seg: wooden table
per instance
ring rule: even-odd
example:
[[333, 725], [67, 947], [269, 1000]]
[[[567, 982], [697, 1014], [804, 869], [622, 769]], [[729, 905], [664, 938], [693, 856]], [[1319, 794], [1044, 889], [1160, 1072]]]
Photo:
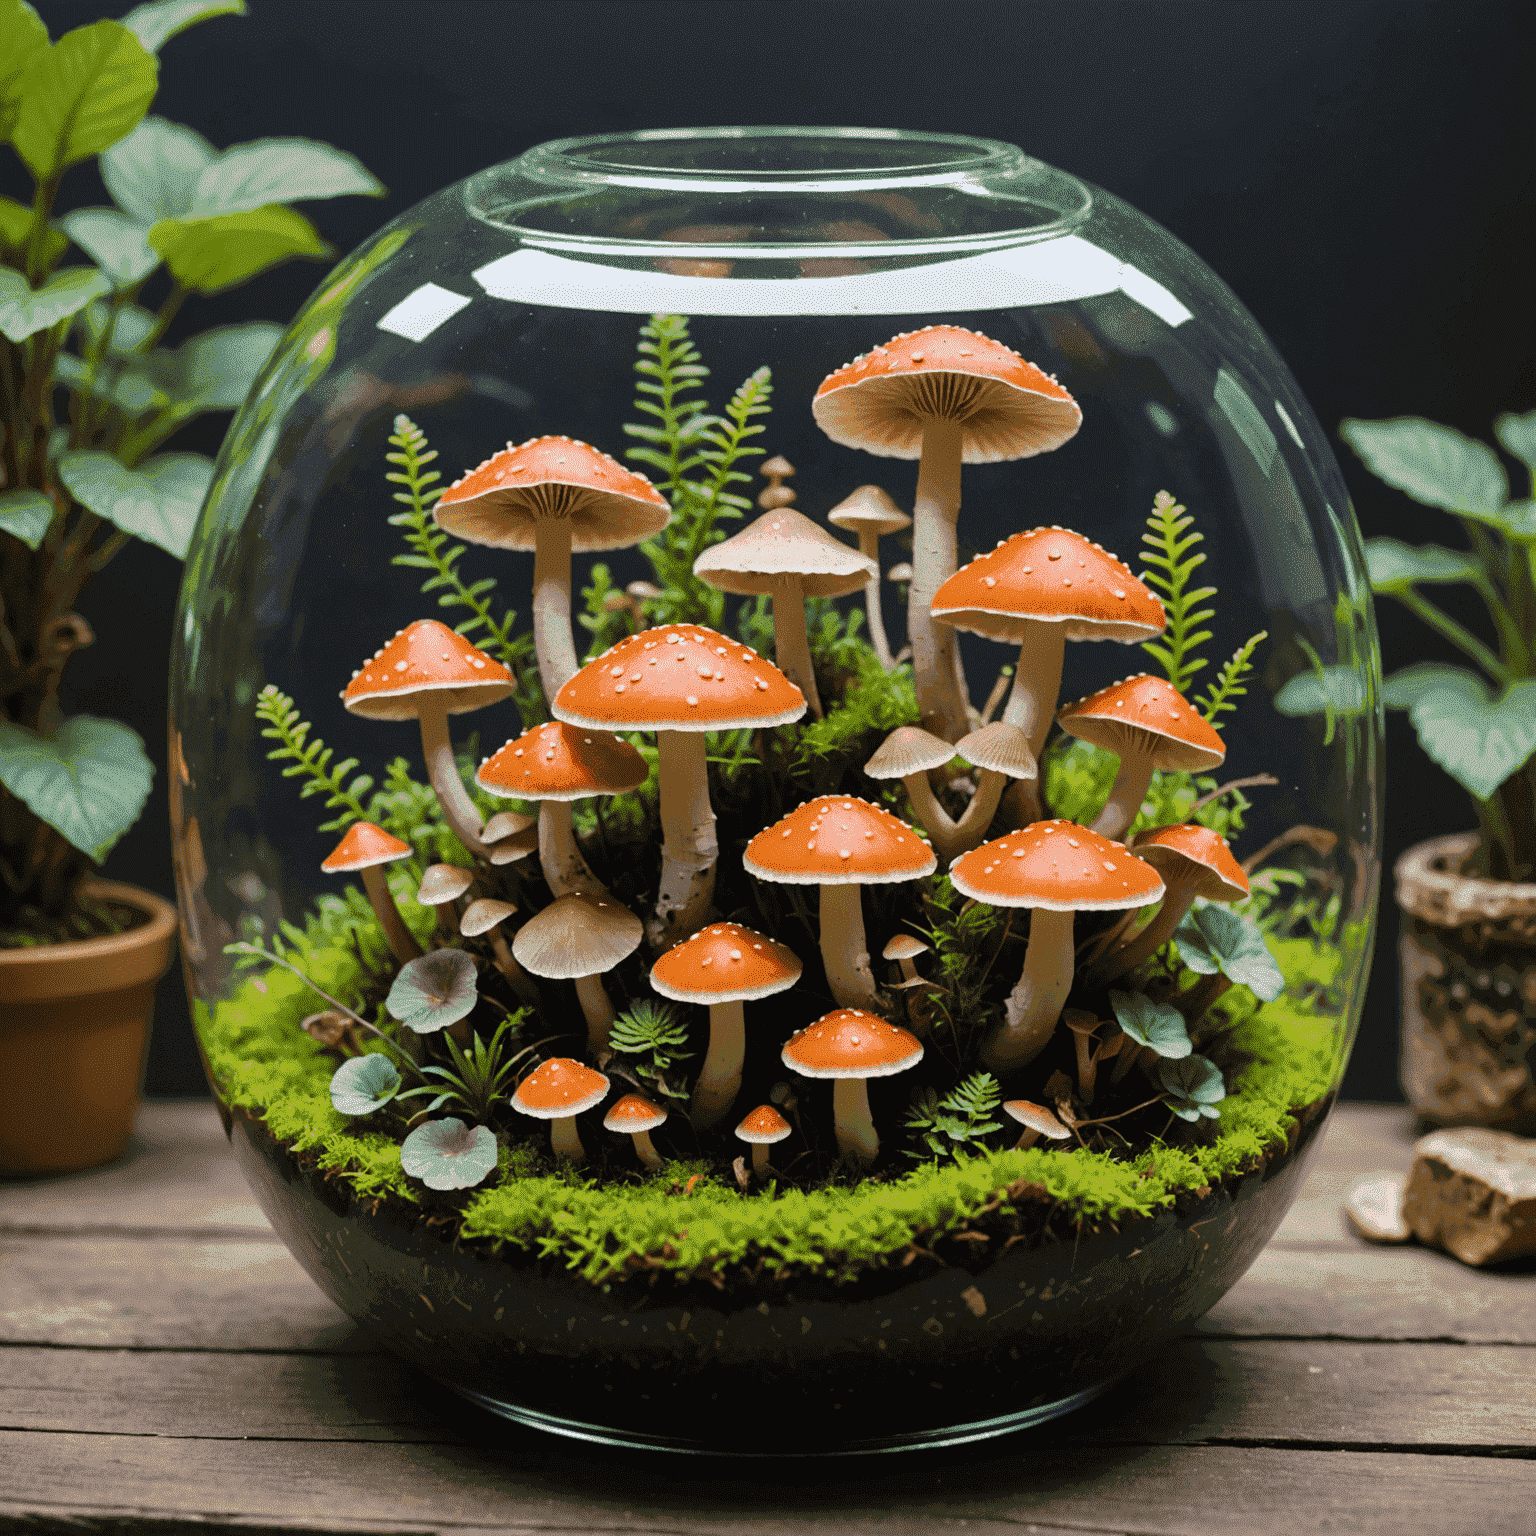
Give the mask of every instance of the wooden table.
[[1097, 1532], [1168, 1533], [1354, 1531], [1526, 1536], [1536, 1533], [1536, 1266], [1485, 1274], [1422, 1248], [1370, 1249], [1341, 1230], [1338, 1201], [1357, 1174], [1406, 1167], [1412, 1131], [1404, 1109], [1347, 1105], [1338, 1111], [1303, 1195], [1270, 1247], [1195, 1333], [1111, 1395], [1046, 1429], [950, 1451], [790, 1465], [640, 1455], [546, 1437], [484, 1415], [382, 1352], [330, 1305], [278, 1242], [241, 1182], [210, 1104], [146, 1105], [132, 1157], [91, 1175], [0, 1186], [0, 1528], [42, 1533], [309, 1530], [701, 1533], [836, 1532], [841, 1536]]

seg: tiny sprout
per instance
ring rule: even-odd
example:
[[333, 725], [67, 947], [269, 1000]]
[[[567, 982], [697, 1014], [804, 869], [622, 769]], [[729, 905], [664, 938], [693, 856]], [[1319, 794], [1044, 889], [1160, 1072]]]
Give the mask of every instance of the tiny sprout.
[[387, 1057], [375, 1052], [347, 1059], [337, 1068], [331, 1079], [329, 1091], [333, 1107], [340, 1113], [351, 1116], [368, 1115], [393, 1099], [400, 1088], [400, 1074]]
[[455, 1117], [424, 1123], [407, 1136], [401, 1148], [401, 1167], [406, 1174], [421, 1179], [431, 1190], [446, 1190], [468, 1188], [478, 1184], [496, 1167], [498, 1150], [495, 1134], [486, 1126], [470, 1126]]

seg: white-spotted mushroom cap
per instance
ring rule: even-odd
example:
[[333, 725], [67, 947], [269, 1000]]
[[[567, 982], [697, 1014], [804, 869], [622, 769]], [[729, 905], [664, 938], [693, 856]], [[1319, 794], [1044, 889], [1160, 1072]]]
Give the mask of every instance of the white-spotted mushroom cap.
[[745, 869], [756, 878], [783, 883], [802, 884], [891, 883], [919, 878], [933, 872], [937, 861], [929, 845], [918, 837], [910, 825], [873, 804], [855, 797], [839, 795], [816, 797], [751, 839], [742, 858]]
[[643, 932], [641, 922], [627, 907], [581, 894], [570, 894], [557, 899], [522, 926], [512, 940], [513, 957], [527, 970], [546, 979], [575, 979], [608, 972], [638, 948]]
[[911, 519], [880, 486], [869, 484], [858, 487], [828, 513], [828, 522], [835, 526], [861, 534], [866, 532], [881, 536], [907, 528], [911, 525]]
[[858, 591], [879, 572], [875, 563], [805, 516], [785, 506], [763, 514], [733, 536], [704, 550], [693, 563], [693, 574], [719, 590], [740, 595], [774, 593], [786, 577], [794, 577], [806, 596], [832, 597]]
[[460, 932], [467, 937], [476, 937], [489, 931], [517, 912], [517, 905], [491, 898], [483, 898], [473, 902], [464, 912], [459, 922]]
[[763, 1104], [751, 1111], [736, 1128], [734, 1133], [738, 1139], [753, 1145], [771, 1145], [786, 1139], [793, 1131], [789, 1123], [771, 1104]]
[[510, 1100], [514, 1108], [535, 1118], [554, 1119], [573, 1117], [594, 1107], [606, 1096], [610, 1085], [608, 1077], [571, 1058], [553, 1058], [544, 1062], [520, 1084]]
[[1001, 1107], [1013, 1119], [1038, 1134], [1054, 1140], [1070, 1139], [1071, 1133], [1049, 1109], [1026, 1100], [1017, 1099], [1004, 1102]]
[[477, 785], [491, 794], [508, 798], [567, 801], [634, 790], [645, 782], [649, 768], [641, 753], [611, 732], [572, 726], [558, 720], [539, 725], [504, 745], [482, 763], [474, 778]]
[[1164, 632], [1167, 620], [1159, 599], [1117, 558], [1073, 530], [1052, 526], [1018, 533], [968, 563], [940, 584], [932, 603], [933, 617], [951, 626], [999, 641], [1022, 644], [1032, 623], [1061, 623], [1067, 640], [1112, 640], [1128, 643], [1143, 642]]
[[710, 731], [783, 725], [799, 719], [806, 709], [804, 696], [777, 667], [743, 644], [697, 624], [668, 624], [627, 637], [581, 669], [562, 686], [551, 706], [555, 718], [589, 730]]
[[913, 935], [897, 933], [882, 949], [882, 958], [888, 961], [898, 962], [904, 960], [912, 960], [929, 950], [931, 946], [926, 942]]
[[962, 424], [962, 458], [971, 464], [1023, 458], [1059, 447], [1079, 429], [1083, 413], [1065, 388], [1011, 349], [981, 334], [951, 325], [937, 325], [897, 336], [828, 375], [819, 386], [811, 408], [819, 427], [836, 442], [882, 456], [919, 459], [925, 420], [955, 420]]
[[448, 714], [464, 713], [500, 701], [512, 693], [514, 682], [508, 669], [437, 620], [419, 620], [402, 629], [355, 673], [341, 697], [348, 711], [375, 720], [415, 720], [420, 713], [419, 695], [429, 693], [437, 696]]
[[705, 927], [664, 953], [652, 966], [650, 984], [659, 994], [677, 1001], [704, 1005], [760, 999], [792, 987], [800, 978], [803, 964], [787, 946], [736, 923], [714, 923]]
[[877, 779], [900, 779], [944, 767], [956, 756], [958, 747], [919, 727], [903, 725], [893, 730], [864, 766], [864, 771], [869, 777]]
[[1030, 749], [1027, 735], [1020, 727], [1004, 721], [995, 721], [959, 739], [954, 745], [953, 752], [977, 768], [1002, 773], [1013, 779], [1034, 780], [1038, 775], [1038, 764]]
[[1225, 840], [1213, 830], [1198, 824], [1182, 824], [1151, 829], [1136, 836], [1133, 849], [1136, 856], [1151, 865], [1170, 883], [1179, 877], [1195, 877], [1194, 896], [1223, 904], [1240, 901], [1251, 892], [1248, 876], [1233, 856]]
[[651, 482], [588, 444], [566, 437], [547, 436], [508, 446], [450, 485], [433, 508], [434, 522], [456, 537], [484, 546], [533, 551], [538, 521], [549, 518], [570, 522], [572, 551], [589, 552], [632, 546], [660, 531], [671, 518], [671, 506]]
[[924, 1056], [924, 1045], [911, 1032], [860, 1009], [842, 1008], [832, 1011], [792, 1036], [780, 1051], [783, 1063], [802, 1076], [818, 1078], [867, 1078], [894, 1075], [915, 1066]]
[[1160, 899], [1165, 889], [1156, 871], [1118, 844], [1068, 820], [1036, 822], [984, 844], [954, 860], [949, 879], [962, 894], [989, 905], [1040, 908], [1057, 911], [1106, 910], [1140, 907]]
[[639, 1093], [628, 1093], [614, 1103], [605, 1114], [603, 1126], [608, 1131], [632, 1135], [649, 1132], [664, 1123], [669, 1113]]
[[360, 821], [352, 824], [334, 850], [322, 861], [321, 869], [329, 873], [354, 872], [410, 857], [414, 851], [411, 846], [368, 821]]
[[1225, 746], [1219, 734], [1166, 679], [1139, 673], [1061, 708], [1056, 717], [1063, 731], [1123, 758], [1134, 747], [1149, 751], [1154, 769], [1202, 772], [1220, 764], [1225, 759]]
[[449, 902], [464, 894], [473, 882], [474, 876], [472, 871], [452, 864], [436, 863], [425, 869], [416, 897], [419, 904], [436, 906]]

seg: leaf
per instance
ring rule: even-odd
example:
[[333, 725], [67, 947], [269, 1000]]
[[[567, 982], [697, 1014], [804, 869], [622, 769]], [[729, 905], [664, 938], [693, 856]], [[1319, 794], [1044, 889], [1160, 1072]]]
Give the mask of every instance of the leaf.
[[[20, 256], [29, 244], [35, 214], [32, 208], [5, 197], [0, 197], [0, 242], [9, 247]], [[43, 258], [50, 267], [67, 248], [69, 241], [59, 230], [49, 229], [43, 238]]]
[[[120, 302], [116, 307], [116, 320], [107, 343], [107, 350], [118, 357], [136, 353], [155, 327], [156, 317], [150, 310], [131, 302]], [[107, 302], [98, 299], [91, 302], [81, 314], [80, 322], [93, 344], [99, 342], [113, 309]]]
[[49, 47], [49, 33], [34, 8], [22, 0], [0, 0], [0, 137], [9, 138], [13, 130], [21, 83], [28, 69]]
[[366, 1115], [380, 1108], [392, 1099], [399, 1090], [401, 1080], [398, 1070], [386, 1056], [378, 1053], [370, 1053], [344, 1060], [333, 1074], [329, 1086], [330, 1099], [334, 1108], [341, 1113], [351, 1116]]
[[205, 166], [217, 156], [213, 146], [193, 129], [150, 115], [134, 131], [102, 155], [99, 164], [102, 178], [111, 197], [124, 212], [145, 226], [184, 215], [192, 205], [196, 182]]
[[170, 403], [169, 399], [145, 373], [132, 369], [117, 372], [115, 377], [109, 377], [110, 370], [98, 370], [93, 379], [84, 360], [72, 353], [60, 352], [54, 360], [53, 381], [76, 391], [88, 390], [99, 397], [108, 398], [130, 418], [152, 410], [164, 410]]
[[8, 721], [0, 720], [0, 783], [71, 844], [100, 862], [141, 813], [150, 791], [154, 770], [138, 734], [119, 721], [79, 714], [67, 720], [50, 739]]
[[[1413, 681], [1415, 695], [1407, 710], [1423, 751], [1479, 800], [1488, 800], [1510, 775], [1522, 769], [1536, 751], [1536, 677], [1517, 680], [1497, 699], [1492, 699], [1481, 678], [1456, 668], [1444, 668], [1435, 679], [1422, 675]], [[1406, 692], [1408, 685], [1399, 682], [1398, 697]]]
[[1183, 1016], [1169, 1004], [1156, 1002], [1144, 994], [1110, 990], [1109, 998], [1117, 1019], [1125, 1033], [1139, 1045], [1154, 1050], [1161, 1058], [1176, 1059], [1189, 1056], [1193, 1048]]
[[159, 351], [145, 360], [149, 370], [166, 393], [174, 398], [183, 416], [202, 411], [238, 409], [283, 334], [283, 327], [268, 321], [216, 328], [188, 339], [175, 352]]
[[1159, 1080], [1174, 1101], [1168, 1106], [1181, 1118], [1192, 1121], [1202, 1118], [1220, 1118], [1213, 1106], [1227, 1096], [1220, 1070], [1211, 1061], [1201, 1055], [1191, 1055], [1181, 1060], [1159, 1062], [1158, 1067]]
[[31, 549], [36, 550], [53, 519], [55, 512], [53, 504], [46, 495], [36, 489], [23, 488], [0, 493], [0, 530], [19, 539]]
[[207, 217], [299, 201], [349, 195], [383, 196], [385, 189], [354, 156], [322, 142], [297, 137], [265, 139], [228, 148], [204, 168], [197, 182], [190, 217]]
[[1374, 475], [1421, 503], [1454, 512], [1491, 517], [1497, 514], [1507, 498], [1507, 480], [1502, 466], [1492, 448], [1445, 426], [1420, 418], [1406, 417], [1383, 421], [1344, 420], [1339, 433]]
[[473, 959], [459, 949], [439, 949], [408, 962], [402, 967], [390, 989], [385, 1004], [390, 1015], [419, 1033], [435, 1032], [463, 1019], [473, 1010], [477, 1001], [476, 970]]
[[159, 265], [160, 256], [147, 245], [144, 226], [117, 209], [90, 208], [72, 211], [60, 221], [71, 240], [88, 254], [111, 279], [114, 287], [120, 289], [128, 288], [139, 282]]
[[120, 528], [183, 559], [214, 470], [213, 461], [195, 453], [158, 455], [132, 470], [109, 454], [96, 450], [82, 450], [64, 455], [59, 464], [59, 475], [76, 500]]
[[1181, 960], [1190, 970], [1206, 975], [1220, 972], [1235, 984], [1247, 986], [1262, 1001], [1272, 1001], [1284, 991], [1285, 979], [1255, 924], [1222, 904], [1205, 904], [1190, 911], [1173, 935]]
[[1424, 693], [1447, 682], [1456, 687], [1455, 679], [1463, 678], [1476, 682], [1476, 677], [1469, 670], [1446, 663], [1419, 663], [1404, 669], [1384, 679], [1382, 693], [1384, 707], [1390, 709], [1409, 710]]
[[1500, 416], [1495, 422], [1495, 433], [1501, 445], [1513, 456], [1521, 460], [1532, 474], [1536, 477], [1536, 410], [1522, 415], [1507, 413]]
[[1481, 563], [1468, 552], [1451, 550], [1437, 545], [1411, 546], [1392, 538], [1377, 538], [1366, 541], [1365, 550], [1369, 578], [1372, 588], [1379, 593], [1404, 592], [1415, 582], [1443, 583], [1476, 581], [1482, 573]]
[[406, 1174], [421, 1179], [430, 1189], [447, 1190], [467, 1188], [479, 1184], [497, 1165], [497, 1144], [495, 1134], [486, 1126], [468, 1126], [458, 1118], [448, 1117], [441, 1120], [427, 1122], [410, 1133], [401, 1146], [401, 1167]]
[[173, 276], [186, 287], [210, 294], [235, 285], [269, 267], [294, 256], [326, 256], [333, 252], [306, 218], [290, 209], [272, 206], [208, 218], [162, 220], [149, 228], [148, 243], [162, 255]]
[[155, 54], [171, 38], [196, 23], [222, 15], [246, 15], [244, 0], [147, 0], [121, 18], [122, 24], [135, 34], [145, 49]]
[[116, 21], [103, 20], [72, 30], [30, 62], [17, 87], [16, 116], [11, 139], [38, 180], [49, 180], [67, 167], [109, 148], [139, 124], [155, 95], [158, 81], [158, 61], [129, 29]]
[[1321, 713], [1331, 710], [1338, 714], [1356, 714], [1366, 707], [1365, 681], [1357, 670], [1348, 667], [1333, 666], [1294, 675], [1277, 691], [1274, 701], [1276, 711], [1287, 716], [1300, 716]]
[[107, 277], [95, 268], [72, 267], [56, 273], [39, 289], [33, 290], [21, 272], [0, 267], [0, 330], [11, 342], [20, 342], [39, 331], [47, 329], [84, 308], [91, 300], [107, 291], [111, 286]]

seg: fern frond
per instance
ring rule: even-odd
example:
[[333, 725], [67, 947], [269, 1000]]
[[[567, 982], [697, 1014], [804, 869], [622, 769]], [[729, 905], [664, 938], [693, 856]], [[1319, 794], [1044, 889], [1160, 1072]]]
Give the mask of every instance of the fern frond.
[[1167, 627], [1161, 639], [1144, 643], [1142, 648], [1160, 664], [1173, 687], [1183, 693], [1207, 661], [1194, 653], [1212, 637], [1211, 630], [1199, 628], [1215, 616], [1214, 608], [1199, 606], [1217, 595], [1215, 586], [1191, 587], [1190, 580], [1207, 555], [1197, 549], [1204, 536], [1193, 527], [1194, 518], [1165, 490], [1155, 495], [1153, 511], [1147, 519], [1148, 529], [1142, 536], [1143, 582], [1158, 593], [1167, 615]]
[[263, 722], [262, 737], [279, 743], [267, 752], [268, 759], [289, 764], [282, 771], [285, 777], [303, 776], [301, 797], [324, 794], [326, 810], [338, 810], [341, 814], [319, 826], [321, 832], [341, 831], [355, 821], [371, 819], [363, 798], [372, 789], [374, 780], [366, 774], [347, 779], [358, 762], [352, 757], [332, 766], [333, 751], [317, 737], [310, 741], [311, 724], [303, 720], [293, 700], [270, 683], [259, 692], [254, 708], [258, 719]]
[[926, 1153], [909, 1151], [908, 1155], [915, 1157], [953, 1155], [966, 1143], [975, 1143], [980, 1151], [982, 1137], [1001, 1128], [1001, 1123], [990, 1118], [1001, 1102], [1001, 1089], [996, 1079], [986, 1072], [977, 1072], [966, 1079], [941, 1100], [930, 1090], [916, 1102], [906, 1125], [920, 1134], [927, 1149]]
[[1223, 666], [1214, 683], [1210, 685], [1198, 706], [1206, 721], [1214, 725], [1222, 713], [1236, 710], [1235, 700], [1246, 694], [1245, 682], [1252, 669], [1252, 657], [1258, 645], [1268, 638], [1267, 631], [1259, 631], [1248, 639]]

